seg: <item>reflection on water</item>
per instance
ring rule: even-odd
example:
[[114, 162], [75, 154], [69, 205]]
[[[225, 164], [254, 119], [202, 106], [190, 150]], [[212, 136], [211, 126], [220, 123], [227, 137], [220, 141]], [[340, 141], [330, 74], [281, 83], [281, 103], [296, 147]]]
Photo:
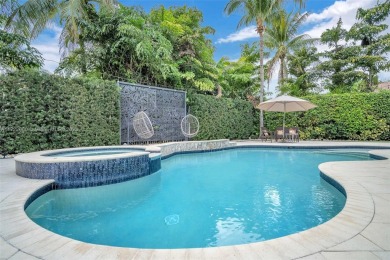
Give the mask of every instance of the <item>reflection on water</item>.
[[264, 189], [264, 197], [267, 204], [276, 207], [280, 207], [281, 205], [280, 196], [277, 187], [271, 186], [266, 186]]
[[[209, 246], [232, 245], [237, 244], [237, 242], [241, 243], [249, 243], [254, 242], [260, 240], [261, 236], [255, 232], [253, 232], [246, 230], [246, 220], [243, 218], [239, 218], [229, 217], [225, 219], [219, 219], [216, 223], [216, 227], [217, 233], [213, 236], [213, 241], [208, 244]], [[239, 241], [236, 239], [239, 238]]]

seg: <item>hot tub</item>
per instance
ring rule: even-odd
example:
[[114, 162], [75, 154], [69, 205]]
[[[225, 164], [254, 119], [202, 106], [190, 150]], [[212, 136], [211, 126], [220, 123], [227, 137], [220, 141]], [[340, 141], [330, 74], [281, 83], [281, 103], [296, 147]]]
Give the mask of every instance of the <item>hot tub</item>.
[[106, 147], [95, 147], [75, 148], [36, 152], [19, 155], [15, 157], [17, 175], [28, 178], [39, 179], [54, 179], [55, 188], [78, 188], [96, 186], [121, 182], [142, 177], [158, 171], [161, 167], [161, 157], [159, 152], [149, 152], [145, 151], [145, 147], [134, 148], [119, 146], [108, 146]]

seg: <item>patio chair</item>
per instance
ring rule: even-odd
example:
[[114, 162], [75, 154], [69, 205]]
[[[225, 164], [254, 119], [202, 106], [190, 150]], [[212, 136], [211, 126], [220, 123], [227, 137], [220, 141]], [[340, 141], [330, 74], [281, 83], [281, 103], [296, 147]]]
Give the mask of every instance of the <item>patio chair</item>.
[[299, 128], [297, 127], [289, 127], [288, 130], [288, 135], [289, 139], [293, 142], [299, 142]]
[[268, 130], [266, 127], [261, 127], [260, 130], [261, 130], [259, 138], [260, 139], [263, 141], [265, 140], [266, 141], [269, 139], [272, 143], [273, 136], [271, 132], [269, 131]]
[[283, 132], [283, 127], [277, 127], [275, 131], [275, 135], [274, 135], [276, 143], [279, 140], [284, 140], [285, 136]]

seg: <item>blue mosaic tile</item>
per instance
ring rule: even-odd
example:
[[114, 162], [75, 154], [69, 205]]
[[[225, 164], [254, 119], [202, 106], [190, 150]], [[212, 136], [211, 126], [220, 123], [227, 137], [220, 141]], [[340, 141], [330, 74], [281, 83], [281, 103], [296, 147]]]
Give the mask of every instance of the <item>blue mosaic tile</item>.
[[46, 193], [54, 189], [55, 189], [55, 183], [51, 183], [51, 184], [46, 185], [43, 187], [35, 191], [26, 201], [24, 205], [24, 210], [37, 198]]
[[321, 172], [320, 173], [321, 178], [325, 180], [327, 182], [333, 186], [338, 190], [346, 197], [347, 197], [347, 194], [344, 188], [343, 188], [341, 184], [340, 184], [332, 178], [328, 176]]
[[148, 155], [143, 155], [131, 157], [106, 160], [92, 161], [71, 162], [49, 163], [28, 163], [16, 161], [16, 171], [17, 175], [28, 178], [41, 179], [54, 179], [56, 188], [79, 188], [111, 184], [126, 181], [145, 176], [157, 171], [161, 168], [161, 163], [159, 158], [154, 160], [151, 163]]

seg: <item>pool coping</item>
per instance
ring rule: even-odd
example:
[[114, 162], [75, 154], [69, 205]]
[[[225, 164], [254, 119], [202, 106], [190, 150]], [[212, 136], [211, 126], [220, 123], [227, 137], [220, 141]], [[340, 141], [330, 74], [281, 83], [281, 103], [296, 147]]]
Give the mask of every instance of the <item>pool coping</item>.
[[[44, 259], [69, 258], [139, 258], [170, 259], [174, 258], [201, 259], [217, 258], [264, 259], [293, 259], [307, 257], [324, 257], [335, 252], [350, 252], [336, 249], [342, 245], [359, 237], [375, 219], [376, 210], [373, 192], [359, 178], [382, 181], [385, 175], [385, 188], [389, 188], [389, 179], [386, 173], [390, 173], [390, 160], [342, 162], [329, 162], [318, 165], [321, 173], [340, 184], [346, 192], [347, 196], [346, 205], [338, 215], [323, 224], [295, 234], [262, 242], [240, 245], [209, 248], [183, 249], [146, 249], [111, 247], [80, 242], [51, 232], [39, 226], [29, 219], [24, 211], [24, 205], [29, 197], [39, 189], [54, 182], [50, 180], [34, 180], [21, 178], [15, 174], [6, 181], [9, 194], [0, 203], [0, 235], [2, 239], [1, 245], [16, 252], [11, 257], [17, 254]], [[343, 148], [354, 147], [377, 148], [378, 144], [350, 143], [320, 143], [272, 144], [251, 141], [249, 142], [237, 142], [237, 147], [293, 147], [297, 148], [308, 147], [334, 147], [338, 146]], [[384, 158], [390, 158], [390, 151], [384, 150], [372, 150], [370, 154]], [[378, 247], [376, 251], [388, 253], [390, 249], [371, 241]], [[390, 143], [382, 143], [378, 146], [390, 148]], [[359, 250], [355, 252], [368, 252], [373, 256], [372, 250]], [[25, 183], [20, 188], [17, 184], [21, 182]], [[390, 228], [390, 224], [384, 232]]]
[[[62, 149], [48, 150], [29, 153], [21, 154], [14, 157], [15, 160], [26, 163], [50, 163], [73, 162], [96, 161], [107, 159], [118, 159], [125, 158], [134, 157], [142, 155], [151, 155], [153, 154], [145, 151], [145, 147], [141, 146], [97, 146], [93, 147], [67, 148]], [[137, 151], [131, 151], [118, 154], [106, 155], [84, 156], [67, 157], [55, 156], [46, 156], [53, 154], [88, 150], [88, 151], [104, 149], [104, 148], [123, 149], [129, 148], [141, 149]], [[152, 155], [155, 156], [155, 154]]]

